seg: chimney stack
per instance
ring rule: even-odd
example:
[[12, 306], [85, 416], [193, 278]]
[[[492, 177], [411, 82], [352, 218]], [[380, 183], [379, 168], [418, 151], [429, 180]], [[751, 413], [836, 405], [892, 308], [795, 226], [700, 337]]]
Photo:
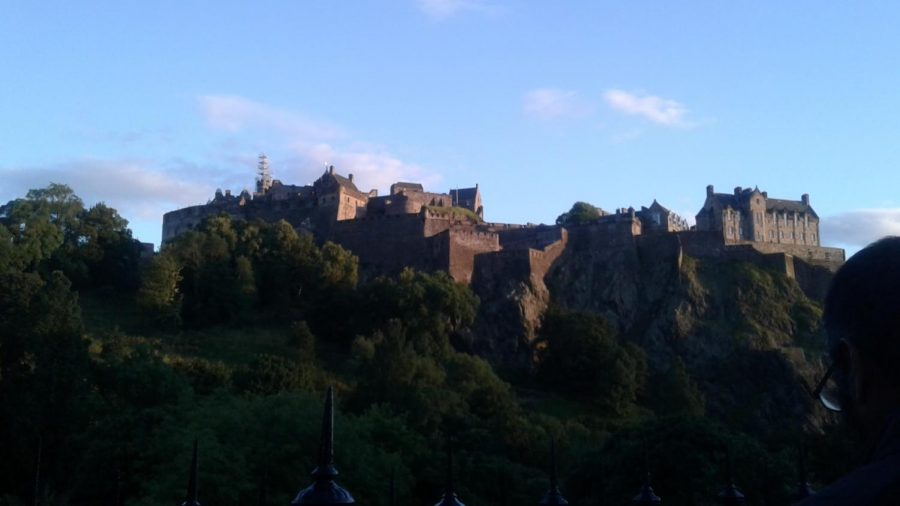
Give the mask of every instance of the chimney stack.
[[712, 197], [714, 194], [714, 186], [710, 184], [706, 187], [706, 191], [707, 197]]
[[353, 182], [354, 178], [353, 174], [351, 172], [349, 175], [348, 173], [348, 178], [350, 182]]
[[736, 195], [740, 195], [743, 189], [739, 186], [738, 186], [734, 188], [734, 194]]
[[801, 196], [801, 200], [802, 202], [805, 206], [809, 206], [809, 194], [804, 194]]

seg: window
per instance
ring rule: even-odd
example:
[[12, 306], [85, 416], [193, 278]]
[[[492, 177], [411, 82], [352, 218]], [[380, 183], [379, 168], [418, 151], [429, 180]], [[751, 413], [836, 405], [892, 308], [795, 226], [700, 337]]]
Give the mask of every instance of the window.
[[770, 230], [769, 233], [769, 237], [770, 239], [774, 239], [775, 237], [775, 232]]

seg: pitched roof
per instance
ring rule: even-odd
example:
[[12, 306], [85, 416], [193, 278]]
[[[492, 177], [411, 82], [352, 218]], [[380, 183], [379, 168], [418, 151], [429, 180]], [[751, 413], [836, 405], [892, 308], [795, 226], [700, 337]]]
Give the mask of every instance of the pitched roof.
[[359, 192], [358, 188], [355, 185], [351, 180], [343, 176], [336, 174], [331, 174], [331, 175], [337, 183], [340, 186], [354, 191]]
[[724, 208], [729, 206], [735, 209], [739, 207], [739, 201], [736, 195], [732, 194], [715, 193], [712, 197], [718, 201]]
[[[806, 204], [802, 201], [787, 200], [783, 199], [766, 198], [766, 211], [772, 211], [806, 213], [818, 218], [818, 216], [810, 205]], [[739, 195], [716, 193], [711, 197], [719, 202], [722, 207], [730, 207], [734, 209], [738, 209], [742, 207], [742, 203], [752, 195], [745, 191]]]
[[648, 209], [654, 210], [665, 214], [669, 214], [672, 212], [667, 208], [658, 203], [658, 202], [655, 198], [653, 202], [651, 205]]
[[801, 201], [797, 201], [778, 199], [767, 199], [766, 206], [767, 211], [780, 211], [815, 214], [811, 207], [807, 204], [805, 204]]

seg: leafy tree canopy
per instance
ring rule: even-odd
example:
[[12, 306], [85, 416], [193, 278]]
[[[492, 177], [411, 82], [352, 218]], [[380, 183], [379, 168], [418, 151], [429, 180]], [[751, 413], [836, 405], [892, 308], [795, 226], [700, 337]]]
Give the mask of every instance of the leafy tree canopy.
[[580, 201], [573, 204], [571, 209], [557, 217], [556, 224], [561, 225], [582, 225], [591, 223], [597, 220], [601, 216], [606, 214], [603, 210], [588, 203]]

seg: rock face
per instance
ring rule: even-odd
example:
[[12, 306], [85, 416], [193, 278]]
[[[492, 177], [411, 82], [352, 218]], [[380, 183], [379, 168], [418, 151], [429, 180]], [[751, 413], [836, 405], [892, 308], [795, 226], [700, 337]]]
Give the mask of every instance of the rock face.
[[633, 342], [645, 350], [650, 371], [665, 371], [676, 357], [680, 356], [706, 396], [708, 414], [745, 425], [748, 430], [763, 431], [775, 424], [816, 425], [822, 413], [815, 409], [801, 382], [811, 382], [820, 369], [824, 340], [819, 327], [820, 305], [806, 294], [822, 296], [831, 272], [792, 259], [794, 277], [770, 261], [737, 260], [725, 257], [695, 258], [687, 255], [676, 233], [625, 237], [607, 234], [601, 227], [573, 227], [543, 275], [529, 274], [529, 256], [516, 252], [500, 252], [474, 270], [473, 288], [481, 299], [480, 313], [474, 331], [473, 351], [504, 365], [529, 366], [532, 359], [532, 344], [539, 330], [541, 315], [549, 304], [602, 316], [621, 338]]

